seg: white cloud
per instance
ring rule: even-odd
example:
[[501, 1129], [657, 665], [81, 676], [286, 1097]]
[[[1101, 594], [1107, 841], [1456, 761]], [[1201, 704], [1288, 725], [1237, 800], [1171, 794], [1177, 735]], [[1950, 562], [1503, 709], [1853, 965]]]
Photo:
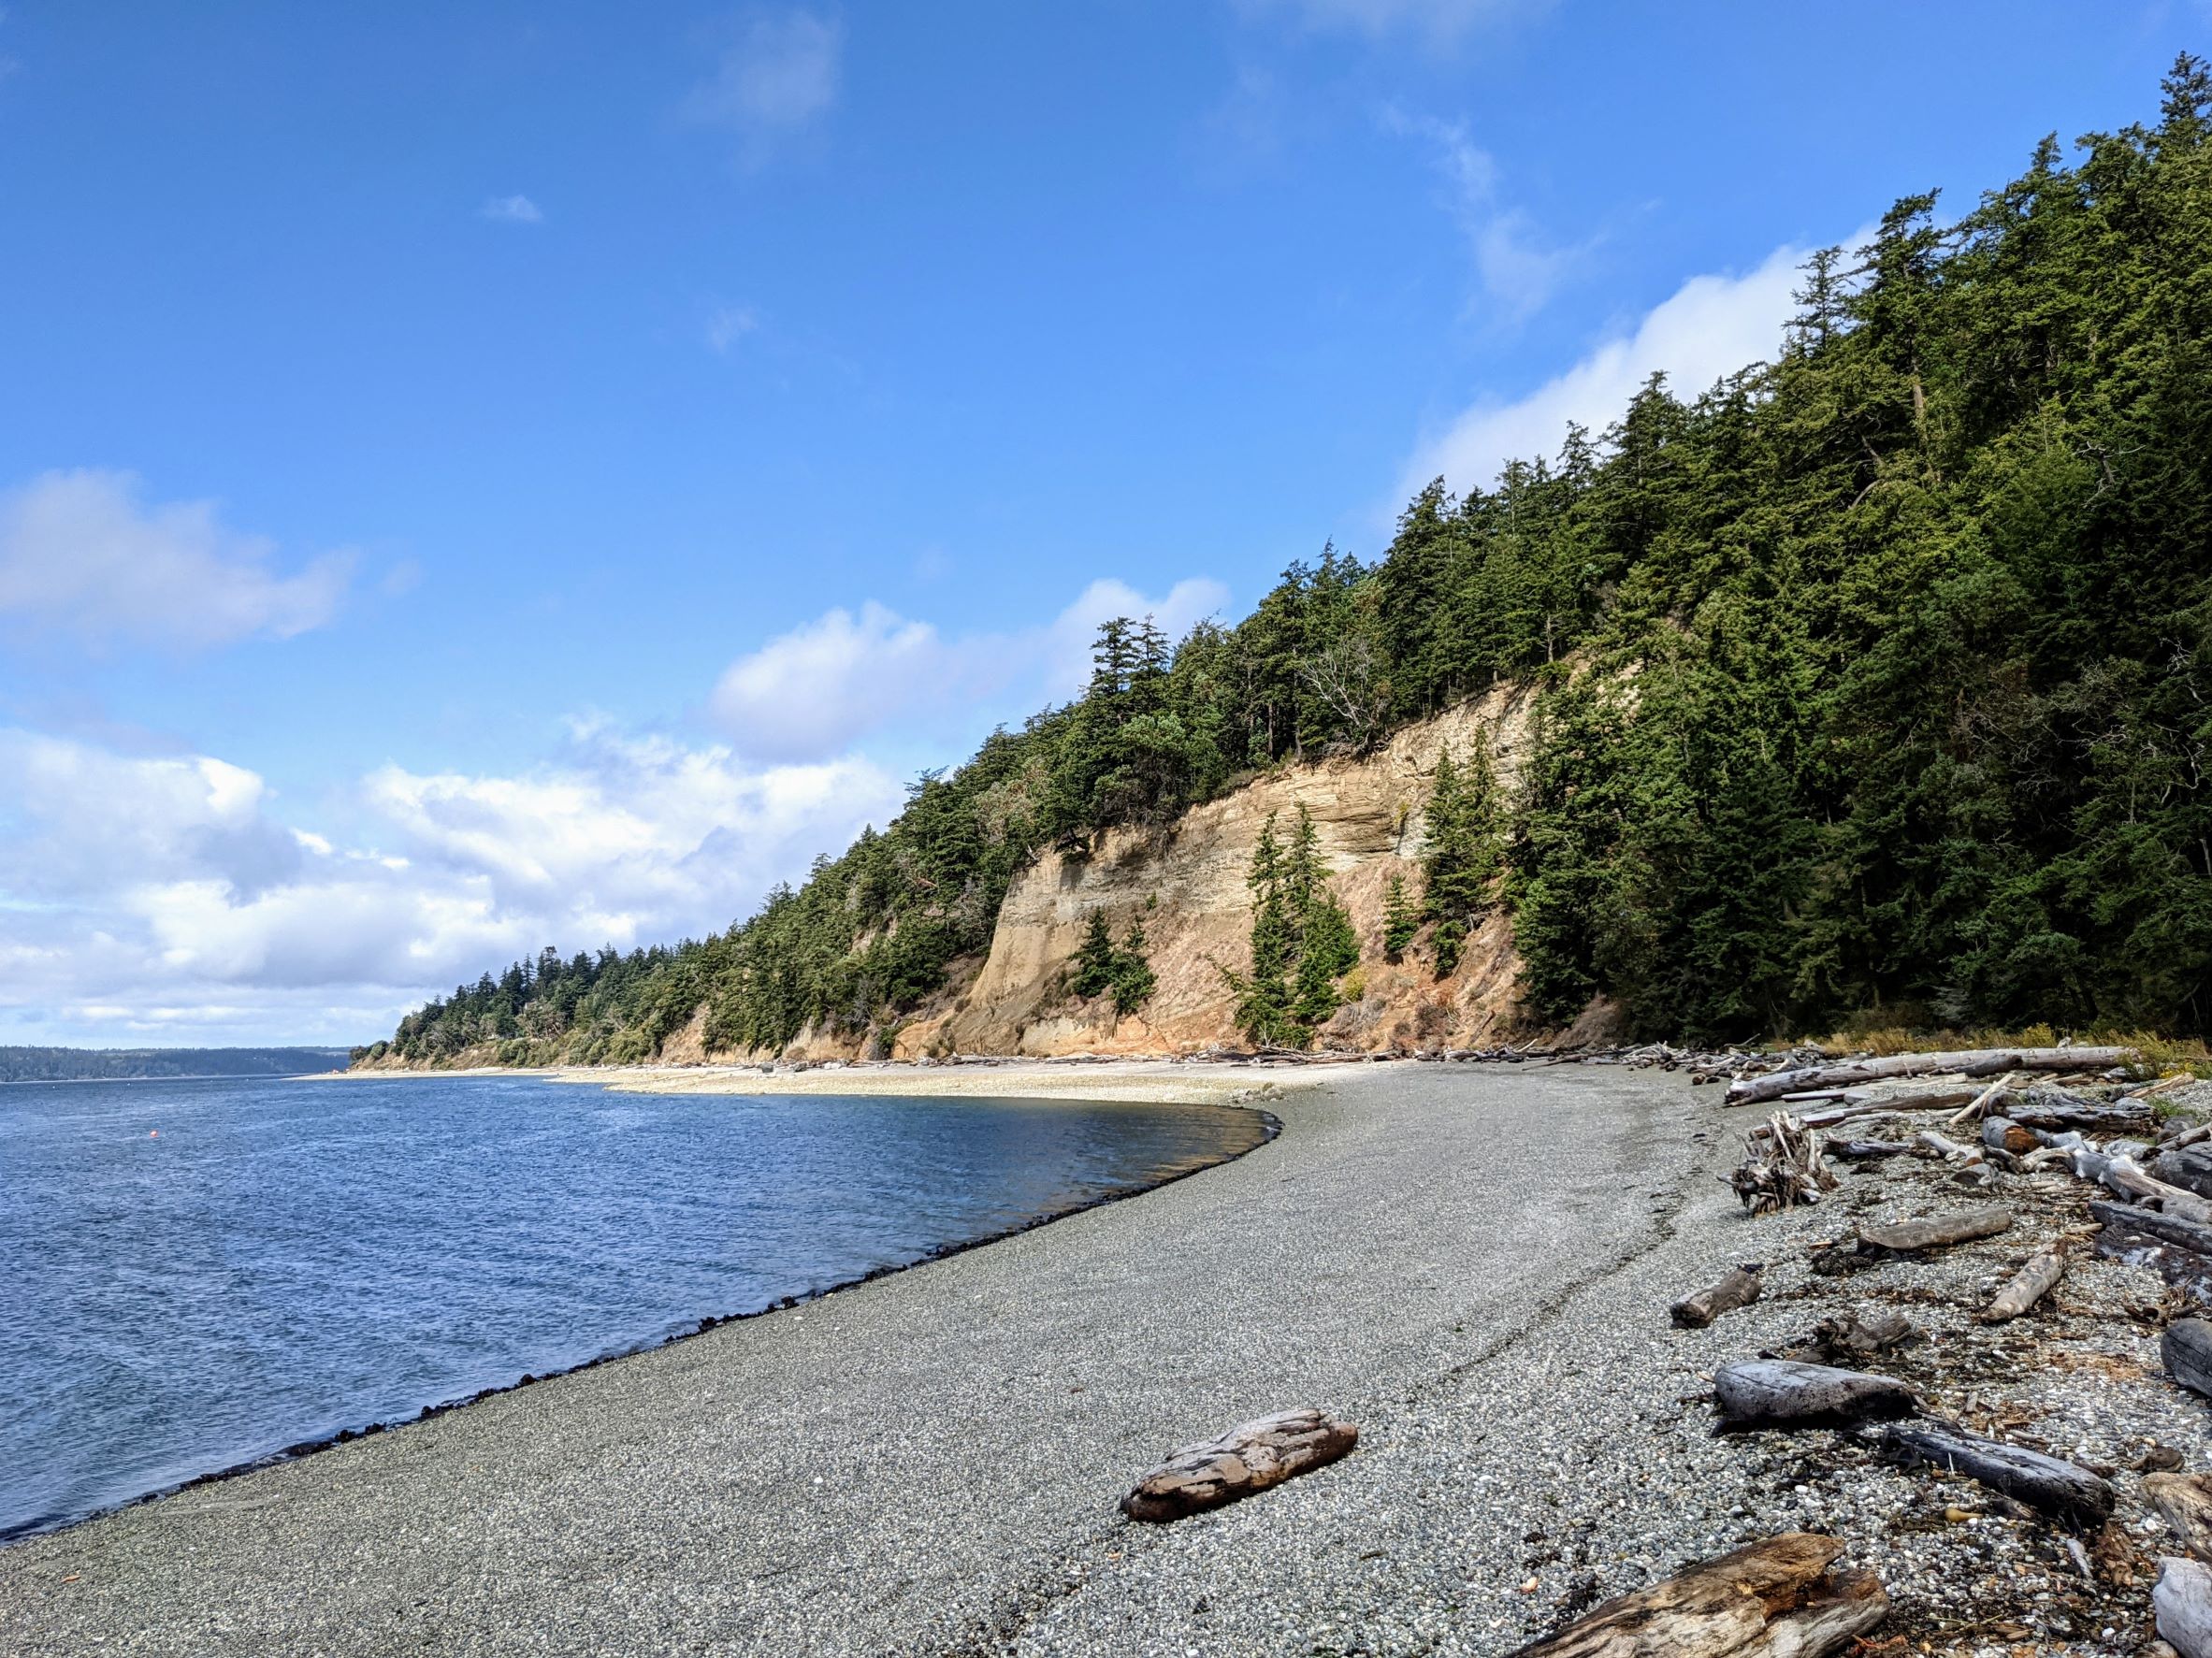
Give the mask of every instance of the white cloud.
[[1568, 369], [1513, 402], [1479, 401], [1422, 443], [1400, 480], [1398, 497], [1404, 498], [1440, 474], [1455, 491], [1490, 486], [1508, 461], [1555, 454], [1570, 422], [1598, 433], [1620, 417], [1634, 393], [1654, 372], [1664, 372], [1677, 395], [1696, 396], [1726, 374], [1773, 356], [1789, 316], [1806, 249], [1784, 246], [1747, 274], [1695, 276], [1629, 329], [1613, 335]]
[[867, 732], [1019, 696], [1034, 701], [1065, 699], [1079, 691], [1090, 674], [1089, 650], [1098, 625], [1115, 615], [1151, 616], [1175, 638], [1227, 602], [1227, 590], [1209, 579], [1179, 581], [1164, 598], [1151, 598], [1119, 580], [1096, 580], [1054, 620], [1041, 627], [947, 639], [931, 623], [907, 619], [871, 600], [857, 614], [839, 607], [771, 641], [727, 668], [710, 698], [710, 710], [745, 754], [764, 758], [815, 757], [838, 753]]
[[516, 194], [505, 196], [490, 198], [479, 209], [479, 216], [493, 222], [534, 226], [543, 222], [542, 210], [526, 195]]
[[718, 306], [709, 316], [705, 335], [707, 344], [716, 354], [725, 354], [742, 339], [759, 329], [759, 317], [751, 306]]
[[1318, 30], [1349, 29], [1377, 37], [1401, 32], [1419, 34], [1439, 41], [1454, 39], [1480, 23], [1540, 7], [1542, 0], [1236, 0], [1237, 8], [1249, 14], [1294, 13], [1305, 25]]
[[154, 1031], [167, 1039], [368, 1038], [423, 996], [551, 942], [565, 950], [661, 941], [721, 927], [752, 909], [769, 886], [896, 811], [901, 793], [889, 775], [862, 759], [750, 770], [722, 746], [695, 747], [586, 724], [557, 760], [524, 775], [421, 774], [387, 765], [362, 782], [352, 832], [284, 825], [261, 777], [210, 756], [140, 757], [60, 738], [0, 729], [0, 1021], [120, 1042]]
[[129, 473], [98, 469], [50, 472], [0, 496], [0, 618], [14, 617], [96, 642], [117, 640], [202, 649], [257, 636], [288, 638], [328, 622], [350, 582], [353, 559], [343, 553], [325, 554], [290, 575], [272, 569], [272, 542], [223, 527], [212, 501], [141, 505], [138, 481]]
[[682, 108], [690, 120], [733, 131], [742, 140], [741, 161], [757, 166], [779, 139], [802, 129], [832, 108], [839, 92], [843, 41], [842, 22], [806, 9], [754, 12], [741, 21], [730, 35], [714, 74], [691, 92]]
[[1447, 190], [1447, 207], [1467, 237], [1478, 281], [1484, 294], [1511, 320], [1525, 319], [1551, 297], [1567, 271], [1588, 249], [1548, 246], [1526, 213], [1500, 202], [1498, 170], [1493, 157], [1473, 142], [1464, 123], [1409, 114], [1388, 106], [1380, 117], [1384, 130], [1415, 137], [1427, 144]]

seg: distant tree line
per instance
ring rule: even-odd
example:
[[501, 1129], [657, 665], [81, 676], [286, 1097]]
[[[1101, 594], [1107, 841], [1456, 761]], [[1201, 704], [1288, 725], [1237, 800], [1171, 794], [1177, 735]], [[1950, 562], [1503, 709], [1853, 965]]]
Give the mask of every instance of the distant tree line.
[[210, 1076], [233, 1077], [296, 1075], [336, 1069], [348, 1059], [348, 1049], [331, 1047], [98, 1049], [47, 1046], [0, 1046], [0, 1082], [123, 1080]]
[[[1155, 826], [1271, 767], [1374, 746], [1397, 728], [1507, 680], [1536, 690], [1536, 738], [1508, 799], [1481, 755], [1458, 755], [1431, 803], [1423, 892], [1395, 891], [1388, 943], [1402, 951], [1424, 924], [1443, 958], [1497, 904], [1511, 915], [1531, 1009], [1565, 1020], [1597, 992], [1620, 998], [1641, 1031], [1708, 1039], [1807, 1031], [1875, 1008], [1899, 1020], [2212, 1030], [2212, 75], [2185, 56], [2166, 79], [2160, 123], [2085, 138], [2072, 166], [2047, 138], [2021, 175], [1946, 227], [1927, 195], [1899, 201], [1866, 248], [1815, 254], [1779, 353], [1685, 399], [1655, 377], [1602, 435], [1569, 429], [1556, 456], [1511, 463], [1488, 489], [1421, 491], [1375, 565], [1336, 552], [1293, 566], [1240, 623], [1203, 622], [1178, 642], [1138, 618], [1102, 629], [1086, 693], [987, 742], [964, 767], [918, 778], [901, 815], [725, 932], [671, 947], [520, 964], [408, 1016], [391, 1046], [418, 1060], [493, 1041], [514, 1058], [643, 1059], [701, 1009], [712, 1044], [774, 1048], [808, 1026], [882, 1035], [981, 951], [1013, 875], [1044, 847], [1083, 858], [1103, 829]], [[1266, 959], [1233, 965], [1288, 1035], [1305, 1024], [1295, 879], [1276, 871]]]

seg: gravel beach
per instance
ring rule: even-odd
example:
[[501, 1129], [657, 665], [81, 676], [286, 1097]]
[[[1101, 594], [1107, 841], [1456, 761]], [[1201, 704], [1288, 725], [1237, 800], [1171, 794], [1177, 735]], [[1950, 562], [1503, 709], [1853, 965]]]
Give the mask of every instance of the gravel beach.
[[[1238, 1161], [974, 1251], [249, 1476], [202, 1487], [0, 1552], [0, 1651], [27, 1653], [1500, 1653], [1583, 1608], [1748, 1538], [1796, 1526], [1835, 1530], [1887, 1578], [1916, 1631], [1992, 1573], [2051, 1612], [2033, 1651], [2074, 1651], [2062, 1588], [2039, 1590], [2058, 1546], [2034, 1526], [1916, 1520], [1976, 1496], [1965, 1482], [1877, 1467], [1811, 1435], [1715, 1438], [1699, 1392], [1713, 1364], [1799, 1335], [1814, 1318], [1803, 1245], [1849, 1226], [1835, 1205], [1750, 1222], [1719, 1181], [1750, 1118], [1678, 1076], [1609, 1067], [1395, 1065], [1344, 1068], [1265, 1102], [1286, 1132]], [[1363, 1425], [1352, 1457], [1251, 1501], [1161, 1529], [1131, 1524], [1114, 1507], [1135, 1476], [1174, 1447], [1276, 1408], [1328, 1406]], [[1701, 1333], [1671, 1330], [1666, 1305], [1739, 1259], [1771, 1260], [1768, 1300]], [[2076, 1391], [2085, 1449], [2117, 1458], [2140, 1428], [2140, 1404], [2100, 1413], [2101, 1371]], [[2159, 1383], [2169, 1443], [2205, 1465], [2200, 1404]], [[2155, 1276], [2103, 1264], [2085, 1271], [2082, 1292], [2108, 1303]], [[1956, 1252], [1977, 1284], [2026, 1247], [2017, 1236]], [[1931, 1650], [2007, 1652], [2013, 1629], [1993, 1613], [1982, 1636]], [[2142, 1630], [2085, 1628], [2080, 1651], [2131, 1651]], [[2106, 1366], [2155, 1368], [2155, 1325]], [[1874, 1175], [1848, 1206], [1885, 1202]]]

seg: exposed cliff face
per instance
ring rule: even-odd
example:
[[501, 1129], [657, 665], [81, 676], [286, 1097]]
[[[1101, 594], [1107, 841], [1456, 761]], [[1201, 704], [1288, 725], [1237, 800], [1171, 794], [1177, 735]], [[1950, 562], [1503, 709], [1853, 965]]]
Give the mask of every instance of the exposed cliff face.
[[[1361, 937], [1365, 994], [1323, 1028], [1322, 1045], [1367, 1049], [1433, 1041], [1469, 1045], [1492, 1036], [1514, 1019], [1517, 965], [1508, 920], [1496, 915], [1468, 941], [1454, 976], [1435, 980], [1420, 943], [1397, 967], [1383, 961], [1383, 907], [1391, 875], [1401, 872], [1418, 892], [1423, 807], [1442, 747], [1464, 755], [1478, 738], [1488, 741], [1501, 787], [1514, 782], [1526, 739], [1531, 694], [1506, 687], [1400, 732], [1376, 754], [1284, 770], [1193, 811], [1161, 831], [1117, 830], [1102, 837], [1088, 858], [1047, 853], [1014, 883], [1002, 906], [988, 960], [944, 1011], [909, 1021], [896, 1040], [901, 1058], [947, 1049], [976, 1053], [1178, 1052], [1239, 1039], [1232, 1016], [1234, 997], [1220, 969], [1247, 967], [1251, 906], [1246, 879], [1258, 832], [1271, 813], [1285, 826], [1302, 803], [1312, 815], [1335, 884]], [[1141, 918], [1159, 988], [1142, 1014], [1116, 1020], [1107, 1002], [1075, 1003], [1065, 992], [1066, 971], [1092, 909], [1104, 909], [1118, 937]]]

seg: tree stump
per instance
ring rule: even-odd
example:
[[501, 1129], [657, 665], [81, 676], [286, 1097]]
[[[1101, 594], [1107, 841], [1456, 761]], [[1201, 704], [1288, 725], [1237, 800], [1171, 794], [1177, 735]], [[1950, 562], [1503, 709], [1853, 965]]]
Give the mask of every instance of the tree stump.
[[1670, 1658], [1826, 1658], [1880, 1622], [1889, 1609], [1887, 1593], [1872, 1573], [1832, 1569], [1845, 1545], [1832, 1537], [1800, 1533], [1778, 1535], [1698, 1565], [1650, 1588], [1604, 1603], [1557, 1634], [1519, 1650], [1511, 1658], [1638, 1658], [1664, 1653]]
[[1357, 1445], [1357, 1426], [1320, 1409], [1294, 1409], [1239, 1424], [1214, 1440], [1186, 1447], [1143, 1476], [1120, 1507], [1132, 1520], [1161, 1524], [1240, 1499], [1341, 1458]]

